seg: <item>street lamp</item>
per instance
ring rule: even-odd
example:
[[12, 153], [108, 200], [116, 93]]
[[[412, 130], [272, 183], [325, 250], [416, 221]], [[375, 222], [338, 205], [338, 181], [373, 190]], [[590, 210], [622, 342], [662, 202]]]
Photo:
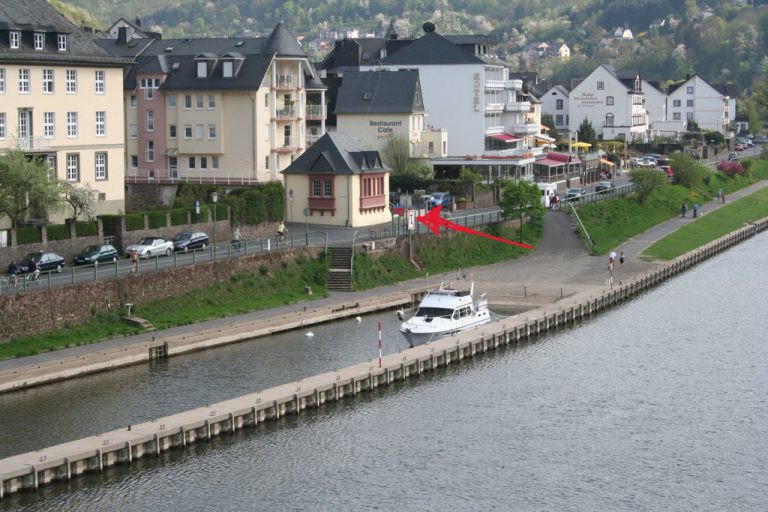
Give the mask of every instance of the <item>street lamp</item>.
[[218, 199], [218, 193], [215, 191], [211, 193], [211, 198], [214, 204], [213, 227], [213, 239], [214, 249], [215, 251], [216, 243], [216, 226], [217, 214], [216, 207]]

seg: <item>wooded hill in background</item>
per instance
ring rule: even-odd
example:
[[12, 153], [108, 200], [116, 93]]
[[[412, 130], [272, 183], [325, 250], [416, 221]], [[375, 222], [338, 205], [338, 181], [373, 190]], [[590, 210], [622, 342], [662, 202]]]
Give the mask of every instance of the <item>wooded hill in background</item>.
[[[730, 96], [745, 98], [762, 82], [768, 38], [768, 1], [710, 0], [697, 6], [695, 0], [437, 0], [287, 0], [68, 0], [69, 4], [92, 16], [104, 29], [120, 17], [130, 20], [140, 17], [144, 28], [163, 33], [164, 37], [193, 37], [234, 35], [247, 30], [255, 34], [269, 32], [281, 18], [295, 34], [304, 36], [304, 43], [320, 36], [323, 31], [357, 28], [362, 34], [371, 29], [382, 35], [393, 19], [400, 37], [419, 37], [424, 21], [435, 22], [438, 32], [446, 34], [491, 34], [499, 40], [498, 55], [515, 70], [538, 71], [543, 78], [566, 83], [570, 78], [582, 78], [599, 63], [611, 63], [618, 69], [637, 69], [647, 80], [678, 81], [695, 72], [714, 84], [728, 84]], [[573, 53], [570, 60], [546, 59], [524, 68], [520, 62], [520, 52], [530, 43], [559, 41], [567, 44]], [[611, 41], [618, 27], [630, 28], [635, 37], [629, 41]], [[663, 26], [651, 29], [652, 24], [664, 20]]]

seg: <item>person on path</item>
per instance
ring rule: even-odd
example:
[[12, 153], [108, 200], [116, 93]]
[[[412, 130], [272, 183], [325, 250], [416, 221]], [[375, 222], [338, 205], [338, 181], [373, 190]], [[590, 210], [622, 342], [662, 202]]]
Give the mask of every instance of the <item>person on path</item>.
[[133, 273], [137, 271], [138, 263], [138, 253], [136, 249], [132, 249], [130, 253], [131, 268], [131, 272]]
[[718, 191], [717, 196], [720, 202], [723, 202], [723, 191], [721, 187]]
[[277, 232], [278, 242], [283, 241], [284, 238], [287, 231], [287, 229], [283, 221], [281, 220], [277, 228]]
[[625, 255], [623, 251], [621, 251], [620, 254], [619, 258], [620, 266], [620, 270], [623, 271], [624, 269]]
[[686, 202], [684, 202], [681, 207], [681, 214], [684, 219], [686, 216], [688, 207]]
[[721, 204], [725, 204], [725, 198], [724, 191], [723, 193], [721, 188], [721, 192], [720, 196], [721, 200]]
[[16, 288], [18, 283], [17, 278], [18, 270], [18, 266], [16, 265], [14, 260], [11, 260], [10, 264], [9, 264], [7, 272], [9, 276], [9, 281], [12, 286]]
[[693, 206], [693, 218], [697, 218], [698, 217], [699, 207], [698, 203], [694, 203]]

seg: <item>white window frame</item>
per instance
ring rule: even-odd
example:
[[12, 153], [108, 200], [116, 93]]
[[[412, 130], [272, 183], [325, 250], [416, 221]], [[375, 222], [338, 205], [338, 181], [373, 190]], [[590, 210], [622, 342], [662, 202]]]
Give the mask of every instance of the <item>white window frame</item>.
[[204, 125], [199, 123], [195, 125], [195, 139], [200, 140], [204, 139]]
[[692, 86], [687, 86], [687, 91], [686, 89], [687, 94], [694, 94], [694, 87]]
[[184, 139], [187, 140], [191, 140], [192, 138], [193, 131], [192, 130], [192, 125], [190, 124], [185, 124], [184, 127]]
[[96, 137], [102, 137], [106, 136], [106, 111], [95, 111], [95, 121]]
[[129, 108], [134, 109], [137, 107], [137, 97], [135, 94], [131, 94], [129, 98]]
[[58, 34], [57, 39], [57, 48], [59, 52], [63, 52], [67, 51], [67, 38], [66, 34]]
[[55, 73], [54, 69], [47, 68], [42, 70], [42, 86], [44, 94], [50, 94], [54, 93], [54, 81]]
[[7, 132], [7, 117], [5, 112], [0, 112], [0, 140], [5, 140], [7, 136], [6, 134]]
[[4, 94], [6, 90], [6, 72], [5, 68], [0, 68], [0, 94]]
[[19, 79], [18, 83], [19, 93], [22, 94], [30, 94], [30, 68], [18, 68], [18, 75]]
[[217, 156], [212, 156], [211, 159], [211, 168], [214, 170], [218, 170], [219, 168], [219, 157]]
[[169, 109], [175, 109], [177, 106], [177, 95], [175, 94], [169, 94], [167, 97], [167, 105]]
[[94, 84], [95, 94], [105, 94], [105, 70], [94, 70]]
[[202, 110], [204, 105], [204, 102], [202, 94], [196, 94], [195, 101], [195, 109], [198, 110]]
[[234, 74], [234, 65], [233, 61], [223, 61], [222, 66], [222, 77], [225, 78], [233, 78]]
[[198, 61], [196, 67], [197, 74], [197, 78], [207, 78], [207, 71], [208, 67], [207, 62], [203, 61]]
[[134, 170], [138, 169], [138, 155], [130, 155], [130, 162], [129, 164], [131, 169]]
[[108, 179], [108, 160], [106, 152], [95, 152], [95, 181], [104, 181]]
[[606, 96], [606, 105], [609, 106], [613, 106], [614, 104], [614, 96], [608, 95], [610, 96]]
[[43, 112], [43, 134], [44, 138], [55, 138], [55, 112]]
[[152, 110], [147, 110], [146, 113], [145, 128], [147, 132], [153, 132], [154, 130], [154, 111]]
[[66, 156], [66, 181], [71, 182], [80, 182], [80, 170], [79, 153], [67, 153]]
[[215, 140], [217, 135], [216, 130], [216, 125], [214, 124], [209, 124], [208, 127], [208, 139], [211, 140]]
[[185, 94], [184, 97], [184, 110], [191, 110], [192, 106], [192, 98], [191, 94]]
[[203, 170], [207, 170], [208, 166], [208, 160], [206, 156], [200, 156], [200, 169]]
[[147, 140], [146, 143], [145, 161], [150, 162], [154, 162], [155, 156], [154, 140]]
[[21, 34], [17, 31], [10, 31], [9, 34], [9, 48], [12, 49], [19, 49], [20, 47]]
[[37, 51], [41, 51], [45, 49], [45, 34], [40, 32], [35, 32], [33, 37], [34, 41], [34, 49]]
[[196, 160], [194, 156], [189, 156], [188, 159], [188, 169], [190, 169], [191, 170], [196, 168]]
[[78, 135], [78, 113], [69, 111], [66, 115], [67, 117], [67, 138], [76, 138]]
[[66, 94], [77, 94], [77, 70], [67, 69], [66, 72]]
[[212, 94], [208, 94], [208, 110], [214, 110], [216, 105], [215, 94], [210, 93]]
[[168, 137], [171, 139], [177, 139], [178, 132], [177, 125], [175, 124], [169, 124], [168, 127], [169, 131], [168, 132]]
[[49, 180], [53, 180], [57, 178], [56, 159], [56, 155], [48, 154], [45, 160], [47, 168], [48, 178]]
[[135, 123], [130, 123], [128, 133], [129, 131], [129, 138], [132, 139], [136, 139], [138, 135], [137, 124]]

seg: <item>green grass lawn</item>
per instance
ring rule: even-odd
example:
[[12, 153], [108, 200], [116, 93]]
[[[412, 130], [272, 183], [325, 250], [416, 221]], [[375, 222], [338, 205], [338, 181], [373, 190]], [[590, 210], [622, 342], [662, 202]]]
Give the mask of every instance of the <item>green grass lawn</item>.
[[688, 224], [655, 243], [639, 256], [642, 258], [670, 260], [727, 234], [741, 227], [745, 223], [768, 217], [768, 189], [763, 189], [743, 198], [728, 204], [699, 218], [695, 221]]

